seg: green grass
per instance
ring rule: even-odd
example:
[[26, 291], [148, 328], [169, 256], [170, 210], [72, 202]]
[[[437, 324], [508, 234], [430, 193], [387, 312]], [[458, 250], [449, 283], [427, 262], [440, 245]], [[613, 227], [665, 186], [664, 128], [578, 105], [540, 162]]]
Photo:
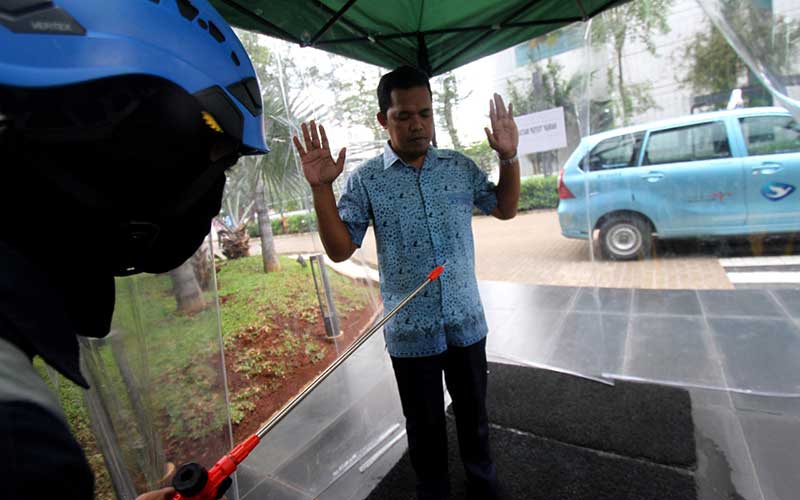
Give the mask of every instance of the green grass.
[[267, 367], [264, 353], [254, 348], [250, 348], [237, 354], [235, 361], [236, 367], [233, 369], [237, 372], [241, 373], [248, 379], [259, 374], [264, 373]]
[[[319, 321], [319, 305], [310, 269], [286, 257], [280, 257], [282, 272], [263, 274], [261, 256], [253, 256], [224, 262], [218, 274], [219, 292], [222, 303], [222, 328], [227, 348], [238, 337], [259, 332], [272, 332], [283, 329], [277, 320], [295, 317], [311, 322]], [[339, 313], [344, 314], [365, 306], [368, 298], [364, 288], [355, 284], [349, 279], [334, 272], [328, 272], [332, 287], [336, 295], [336, 306]]]
[[[225, 403], [218, 368], [209, 365], [219, 354], [217, 319], [213, 306], [192, 315], [178, 314], [169, 275], [148, 275], [117, 281], [117, 305], [112, 327], [125, 333], [124, 340], [126, 353], [130, 353], [129, 364], [134, 372], [150, 384], [145, 403], [154, 420], [165, 413], [169, 418], [168, 433], [169, 437], [198, 439], [218, 430], [225, 423]], [[103, 353], [108, 373], [114, 373], [116, 362], [107, 348]], [[126, 384], [121, 377], [114, 377], [117, 392], [124, 394]], [[213, 294], [205, 293], [206, 303], [213, 305]]]

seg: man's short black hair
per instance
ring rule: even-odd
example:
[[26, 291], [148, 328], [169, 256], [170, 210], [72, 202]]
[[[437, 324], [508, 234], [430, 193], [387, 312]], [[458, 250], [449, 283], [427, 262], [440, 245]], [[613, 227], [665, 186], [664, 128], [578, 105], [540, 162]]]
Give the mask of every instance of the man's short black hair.
[[409, 89], [414, 87], [425, 86], [432, 95], [428, 76], [421, 71], [410, 66], [402, 66], [382, 76], [378, 85], [377, 92], [380, 112], [385, 114], [391, 105], [391, 92], [395, 89]]

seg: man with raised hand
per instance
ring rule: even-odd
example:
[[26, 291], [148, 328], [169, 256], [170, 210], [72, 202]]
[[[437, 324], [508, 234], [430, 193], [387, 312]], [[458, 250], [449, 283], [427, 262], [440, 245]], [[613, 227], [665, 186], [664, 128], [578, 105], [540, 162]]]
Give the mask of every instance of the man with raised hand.
[[413, 300], [383, 327], [396, 378], [406, 421], [410, 457], [417, 476], [418, 499], [446, 499], [450, 491], [442, 371], [453, 403], [460, 452], [472, 497], [489, 500], [498, 497], [497, 473], [489, 449], [487, 413], [485, 403], [487, 376], [485, 341], [488, 330], [479, 295], [474, 263], [474, 247], [471, 223], [473, 207], [504, 221], [515, 216], [520, 191], [519, 166], [517, 159], [518, 132], [510, 104], [507, 110], [502, 98], [496, 93], [490, 103], [491, 129], [484, 128], [490, 145], [497, 152], [501, 171], [498, 186], [493, 185], [473, 161], [459, 152], [431, 147], [434, 130], [432, 96], [428, 77], [412, 67], [401, 67], [381, 77], [377, 91], [380, 111], [376, 118], [390, 136], [383, 153], [359, 166], [348, 178], [337, 205], [331, 183], [343, 172], [346, 150], [341, 148], [334, 162], [324, 127], [313, 122], [302, 125], [304, 144], [295, 136], [294, 143], [300, 155], [304, 173], [312, 189], [321, 240], [329, 257], [335, 261], [346, 260], [359, 248], [370, 222], [375, 230], [384, 310], [392, 310], [424, 277], [424, 270], [447, 263], [443, 276]]

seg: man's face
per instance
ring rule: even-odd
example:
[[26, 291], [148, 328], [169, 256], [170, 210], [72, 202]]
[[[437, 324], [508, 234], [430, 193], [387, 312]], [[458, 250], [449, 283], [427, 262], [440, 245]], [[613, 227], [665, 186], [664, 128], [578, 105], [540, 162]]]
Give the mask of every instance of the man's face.
[[379, 112], [378, 120], [387, 131], [390, 138], [392, 147], [399, 156], [406, 161], [417, 159], [425, 154], [432, 139], [433, 129], [433, 115], [431, 95], [426, 86], [419, 86], [406, 89], [394, 89], [391, 93], [391, 105], [385, 115]]

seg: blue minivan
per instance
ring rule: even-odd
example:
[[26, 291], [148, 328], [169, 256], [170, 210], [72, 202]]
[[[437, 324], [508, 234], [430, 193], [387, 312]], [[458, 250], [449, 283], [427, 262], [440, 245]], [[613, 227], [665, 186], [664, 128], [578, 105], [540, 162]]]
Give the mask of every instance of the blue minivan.
[[619, 129], [585, 137], [567, 161], [559, 176], [559, 220], [564, 237], [586, 239], [597, 234], [603, 255], [611, 260], [628, 260], [646, 257], [651, 253], [653, 239], [741, 235], [763, 233], [792, 233], [800, 230], [800, 126], [783, 107], [740, 109], [694, 115]]

